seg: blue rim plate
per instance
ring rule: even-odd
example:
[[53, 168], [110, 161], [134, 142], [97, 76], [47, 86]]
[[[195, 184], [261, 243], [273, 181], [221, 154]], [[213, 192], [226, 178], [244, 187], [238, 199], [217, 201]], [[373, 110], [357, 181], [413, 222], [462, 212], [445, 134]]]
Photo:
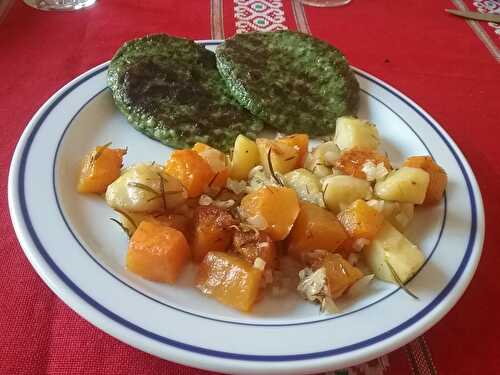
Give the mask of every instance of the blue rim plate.
[[[462, 153], [442, 128], [414, 102], [377, 78], [357, 69], [356, 73], [362, 89], [360, 114], [377, 124], [383, 140], [383, 147], [396, 162], [401, 162], [407, 155], [430, 154], [447, 170], [450, 182], [445, 200], [436, 207], [421, 209], [407, 235], [422, 248], [427, 258], [426, 264], [409, 284], [419, 295], [419, 301], [412, 300], [397, 287], [377, 281], [366, 294], [354, 301], [345, 301], [343, 313], [333, 316], [319, 314], [316, 307], [302, 302], [292, 296], [276, 300], [266, 298], [251, 315], [232, 311], [202, 296], [191, 288], [193, 269], [188, 270], [177, 286], [160, 285], [142, 280], [124, 270], [123, 261], [127, 240], [107, 221], [111, 214], [99, 198], [78, 195], [74, 190], [79, 159], [88, 149], [111, 140], [116, 144], [129, 147], [126, 163], [148, 160], [165, 161], [170, 149], [135, 132], [113, 105], [105, 80], [108, 63], [104, 63], [81, 75], [63, 87], [44, 104], [29, 123], [16, 148], [9, 173], [9, 206], [14, 227], [25, 254], [44, 281], [62, 300], [88, 321], [115, 337], [143, 351], [190, 366], [230, 373], [310, 373], [353, 365], [376, 357], [398, 348], [424, 332], [445, 315], [458, 300], [471, 280], [480, 257], [484, 235], [484, 212], [479, 188], [472, 172]], [[213, 48], [219, 41], [205, 41], [206, 48]]]

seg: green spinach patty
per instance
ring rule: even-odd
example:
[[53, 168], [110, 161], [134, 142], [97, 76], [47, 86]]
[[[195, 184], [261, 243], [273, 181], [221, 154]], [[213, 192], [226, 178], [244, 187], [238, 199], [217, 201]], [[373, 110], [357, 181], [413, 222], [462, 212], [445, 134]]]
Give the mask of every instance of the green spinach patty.
[[337, 117], [355, 114], [359, 100], [359, 85], [343, 54], [329, 44], [302, 33], [286, 31], [268, 33], [259, 32], [240, 34], [226, 41], [216, 49], [217, 66], [229, 89], [238, 102], [252, 113], [279, 131], [286, 133], [303, 132], [312, 135], [328, 135], [333, 133]]
[[239, 105], [229, 92], [217, 70], [214, 54], [190, 40], [163, 35], [153, 35], [126, 42], [117, 52], [110, 63], [108, 74], [108, 83], [117, 106], [135, 128], [150, 137], [175, 148], [189, 148], [196, 142], [205, 142], [226, 152], [232, 146], [237, 135], [241, 133], [254, 138], [262, 128], [263, 123]]

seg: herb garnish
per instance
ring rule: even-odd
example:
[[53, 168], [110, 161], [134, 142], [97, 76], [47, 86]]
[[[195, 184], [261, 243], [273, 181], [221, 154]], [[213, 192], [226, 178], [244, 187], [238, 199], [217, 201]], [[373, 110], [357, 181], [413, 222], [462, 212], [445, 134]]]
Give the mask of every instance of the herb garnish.
[[420, 299], [410, 290], [409, 290], [401, 280], [397, 273], [387, 258], [386, 256], [385, 258], [385, 262], [387, 265], [393, 277], [397, 283], [406, 293], [412, 297], [417, 300]]

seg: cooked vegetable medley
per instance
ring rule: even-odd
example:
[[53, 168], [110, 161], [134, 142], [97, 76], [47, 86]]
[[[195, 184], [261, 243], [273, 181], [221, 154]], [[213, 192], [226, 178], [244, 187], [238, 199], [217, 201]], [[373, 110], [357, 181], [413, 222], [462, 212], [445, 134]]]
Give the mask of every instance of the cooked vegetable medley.
[[283, 295], [291, 284], [307, 300], [319, 304], [322, 311], [334, 313], [339, 311], [334, 301], [345, 294], [354, 295], [367, 286], [373, 277], [403, 286], [419, 270], [425, 260], [422, 251], [402, 234], [412, 219], [417, 206], [438, 203], [443, 196], [447, 183], [446, 172], [429, 156], [411, 156], [397, 169], [380, 148], [380, 139], [376, 126], [366, 121], [351, 117], [338, 118], [335, 136], [311, 149], [307, 134], [297, 134], [252, 140], [242, 135], [237, 137], [231, 153], [227, 155], [209, 145], [198, 143], [191, 149], [175, 150], [163, 165], [156, 163], [141, 163], [122, 168], [122, 160], [127, 150], [112, 148], [110, 144], [97, 147], [84, 157], [77, 189], [82, 193], [105, 193], [106, 203], [119, 214], [119, 220], [115, 220], [130, 237], [126, 260], [128, 270], [146, 279], [158, 282], [174, 283], [190, 260], [199, 265], [195, 286], [200, 292], [238, 310], [248, 311], [263, 298], [265, 291], [275, 296]]

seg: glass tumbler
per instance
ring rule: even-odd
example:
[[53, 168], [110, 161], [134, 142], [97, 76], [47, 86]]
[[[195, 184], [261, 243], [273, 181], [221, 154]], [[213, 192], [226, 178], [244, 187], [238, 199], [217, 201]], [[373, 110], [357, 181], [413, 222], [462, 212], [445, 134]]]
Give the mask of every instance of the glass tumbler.
[[305, 5], [308, 5], [318, 7], [333, 7], [345, 5], [351, 2], [351, 0], [298, 0]]
[[95, 4], [96, 0], [24, 0], [25, 3], [30, 6], [37, 9], [49, 11], [72, 11], [82, 9], [90, 6]]

